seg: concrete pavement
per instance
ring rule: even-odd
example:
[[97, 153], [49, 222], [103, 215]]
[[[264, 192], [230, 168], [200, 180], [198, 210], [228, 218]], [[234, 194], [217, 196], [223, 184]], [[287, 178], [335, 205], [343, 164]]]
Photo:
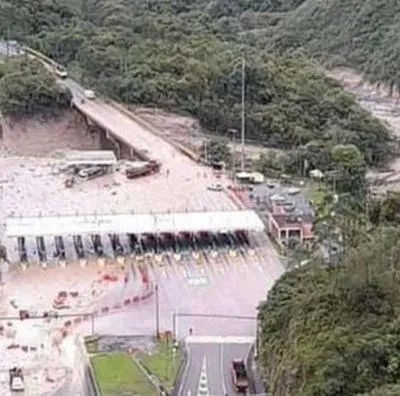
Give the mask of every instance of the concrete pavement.
[[200, 337], [193, 336], [186, 339], [187, 354], [188, 360], [182, 376], [178, 392], [178, 396], [223, 396], [227, 395], [231, 396], [236, 394], [231, 377], [231, 363], [233, 359], [238, 358], [246, 359], [254, 339], [251, 337]]

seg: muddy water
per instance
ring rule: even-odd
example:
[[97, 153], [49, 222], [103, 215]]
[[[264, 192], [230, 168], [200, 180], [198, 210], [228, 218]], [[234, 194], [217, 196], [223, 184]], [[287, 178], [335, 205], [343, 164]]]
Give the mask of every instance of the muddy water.
[[[397, 90], [390, 95], [390, 88], [382, 84], [380, 86], [369, 84], [362, 80], [362, 76], [353, 70], [345, 68], [337, 68], [326, 73], [343, 84], [344, 88], [355, 95], [362, 107], [369, 111], [373, 115], [383, 121], [396, 137], [400, 137], [400, 94]], [[390, 172], [380, 173], [374, 171], [370, 171], [368, 176], [374, 179], [386, 180], [383, 184], [376, 189], [380, 191], [395, 190], [400, 190], [400, 158], [397, 158], [390, 166]]]

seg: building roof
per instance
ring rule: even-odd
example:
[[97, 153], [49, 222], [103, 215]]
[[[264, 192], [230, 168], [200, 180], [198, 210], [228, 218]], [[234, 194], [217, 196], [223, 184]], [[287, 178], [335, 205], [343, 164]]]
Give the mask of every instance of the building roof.
[[225, 232], [239, 230], [246, 230], [261, 231], [265, 228], [263, 222], [254, 211], [248, 210], [235, 211], [194, 212], [172, 213], [146, 214], [91, 215], [36, 217], [9, 217], [6, 221], [6, 235], [10, 237], [25, 236], [52, 236], [98, 234], [114, 233], [119, 234], [167, 233], [194, 232], [206, 231], [213, 232]]
[[295, 216], [312, 221], [314, 214], [314, 210], [306, 196], [298, 188], [285, 186], [277, 183], [270, 186], [262, 185], [254, 187], [256, 195], [260, 196], [262, 200], [264, 200], [268, 208], [273, 214], [280, 215], [286, 213], [290, 216]]
[[117, 159], [114, 152], [109, 150], [89, 150], [85, 151], [79, 150], [70, 150], [64, 153], [64, 159], [71, 165], [113, 165], [117, 163]]

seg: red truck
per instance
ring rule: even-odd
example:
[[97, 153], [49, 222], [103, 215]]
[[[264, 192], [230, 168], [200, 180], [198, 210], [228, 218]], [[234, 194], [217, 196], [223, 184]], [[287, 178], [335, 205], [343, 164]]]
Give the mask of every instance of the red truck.
[[246, 393], [249, 387], [249, 382], [245, 362], [241, 359], [234, 359], [232, 362], [232, 380], [235, 388], [237, 392]]
[[152, 160], [140, 167], [133, 167], [127, 168], [125, 172], [126, 176], [128, 179], [132, 179], [149, 175], [154, 174], [159, 172], [161, 165], [156, 161]]

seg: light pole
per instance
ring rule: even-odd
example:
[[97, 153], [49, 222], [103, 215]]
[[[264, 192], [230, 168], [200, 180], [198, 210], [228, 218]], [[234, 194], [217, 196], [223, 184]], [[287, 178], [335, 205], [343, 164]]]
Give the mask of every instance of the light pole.
[[245, 91], [246, 69], [245, 58], [243, 55], [242, 60], [242, 74], [241, 95], [241, 172], [244, 172], [245, 158], [245, 103]]
[[236, 183], [236, 140], [235, 138], [238, 131], [237, 129], [229, 129], [229, 131], [232, 135], [233, 150], [232, 153], [232, 175], [233, 177], [235, 185]]
[[156, 336], [158, 340], [160, 338], [159, 323], [159, 299], [158, 288], [158, 284], [155, 284], [155, 300], [156, 308], [155, 306], [156, 312], [155, 311], [156, 317]]

